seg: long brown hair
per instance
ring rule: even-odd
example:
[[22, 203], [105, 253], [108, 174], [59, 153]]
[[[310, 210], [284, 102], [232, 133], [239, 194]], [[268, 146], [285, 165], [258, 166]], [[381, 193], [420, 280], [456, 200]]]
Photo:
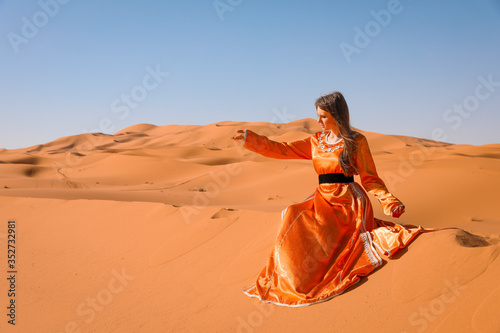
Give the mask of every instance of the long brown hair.
[[352, 176], [355, 171], [354, 153], [356, 149], [356, 144], [353, 135], [353, 131], [350, 126], [349, 113], [348, 107], [343, 95], [339, 92], [334, 92], [327, 95], [322, 96], [317, 99], [315, 103], [316, 108], [329, 112], [333, 117], [338, 127], [344, 143], [344, 147], [339, 159], [344, 175], [348, 176]]

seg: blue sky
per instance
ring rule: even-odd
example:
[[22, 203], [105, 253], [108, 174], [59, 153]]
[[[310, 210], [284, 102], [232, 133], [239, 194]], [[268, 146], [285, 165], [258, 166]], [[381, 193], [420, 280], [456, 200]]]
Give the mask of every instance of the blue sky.
[[374, 132], [432, 138], [436, 130], [441, 132], [441, 141], [472, 144], [500, 143], [500, 0], [457, 1], [445, 0], [336, 1], [186, 0], [101, 1], [93, 0], [46, 0], [36, 1], [0, 0], [0, 96], [2, 115], [0, 126], [0, 147], [11, 149], [47, 142], [62, 136], [98, 131], [112, 133], [136, 123], [169, 124], [206, 124], [222, 121], [257, 121], [280, 122], [315, 116], [314, 100], [322, 94], [337, 91], [343, 92], [350, 107], [352, 126]]

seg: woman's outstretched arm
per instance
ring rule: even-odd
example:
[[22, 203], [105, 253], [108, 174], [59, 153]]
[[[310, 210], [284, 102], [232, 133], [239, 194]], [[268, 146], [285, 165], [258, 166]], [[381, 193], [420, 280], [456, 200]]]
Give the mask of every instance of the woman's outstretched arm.
[[277, 142], [269, 139], [265, 136], [259, 135], [247, 129], [237, 131], [238, 134], [231, 138], [238, 141], [243, 141], [243, 147], [267, 157], [282, 159], [312, 159], [310, 137], [305, 139], [291, 142]]

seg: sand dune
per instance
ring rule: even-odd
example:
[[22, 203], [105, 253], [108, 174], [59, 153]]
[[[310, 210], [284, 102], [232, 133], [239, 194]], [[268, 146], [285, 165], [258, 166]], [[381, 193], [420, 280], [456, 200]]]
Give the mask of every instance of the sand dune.
[[[244, 295], [241, 290], [252, 282], [265, 264], [278, 228], [281, 210], [293, 203], [301, 201], [314, 191], [318, 180], [309, 160], [270, 160], [245, 150], [229, 138], [239, 129], [248, 128], [281, 142], [304, 138], [319, 130], [314, 119], [302, 119], [285, 124], [224, 122], [202, 126], [137, 124], [111, 135], [92, 133], [70, 136], [23, 149], [0, 150], [0, 197], [2, 226], [0, 240], [6, 249], [8, 220], [15, 220], [18, 274], [16, 327], [6, 321], [8, 280], [0, 279], [0, 297], [5, 313], [0, 325], [2, 332], [414, 332], [500, 332], [500, 288], [497, 284], [500, 273], [500, 217], [498, 213], [496, 188], [500, 188], [500, 144], [477, 146], [452, 144], [424, 139], [361, 131], [368, 139], [379, 173], [393, 193], [405, 203], [407, 211], [400, 220], [385, 216], [375, 198], [371, 198], [377, 218], [431, 228], [457, 227], [420, 235], [406, 250], [346, 293], [328, 302], [301, 308], [284, 308], [261, 303]], [[7, 253], [5, 249], [0, 254], [3, 270], [6, 273]]]

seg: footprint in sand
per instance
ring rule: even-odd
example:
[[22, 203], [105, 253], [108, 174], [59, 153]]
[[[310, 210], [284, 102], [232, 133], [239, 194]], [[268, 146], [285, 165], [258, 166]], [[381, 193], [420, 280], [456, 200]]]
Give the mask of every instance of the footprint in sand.
[[200, 247], [213, 239], [222, 233], [226, 229], [238, 220], [237, 214], [234, 211], [223, 208], [209, 218], [191, 222], [186, 228], [174, 235], [165, 242], [165, 244], [152, 253], [149, 258], [149, 266], [158, 266], [167, 263], [188, 253]]
[[23, 174], [28, 177], [33, 177], [44, 169], [43, 167], [39, 167], [35, 166], [33, 167], [29, 167], [23, 170]]

